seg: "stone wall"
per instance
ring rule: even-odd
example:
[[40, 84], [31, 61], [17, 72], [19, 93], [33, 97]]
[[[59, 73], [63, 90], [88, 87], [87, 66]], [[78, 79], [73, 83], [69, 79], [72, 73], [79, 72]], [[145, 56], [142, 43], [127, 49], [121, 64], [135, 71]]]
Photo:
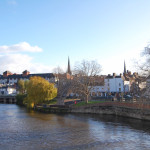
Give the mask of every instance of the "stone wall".
[[145, 120], [150, 120], [150, 109], [133, 108], [131, 107], [115, 106], [111, 105], [103, 106], [98, 105], [100, 106], [92, 106], [76, 107], [72, 107], [71, 112], [74, 113], [89, 113], [102, 114], [115, 115], [134, 118]]

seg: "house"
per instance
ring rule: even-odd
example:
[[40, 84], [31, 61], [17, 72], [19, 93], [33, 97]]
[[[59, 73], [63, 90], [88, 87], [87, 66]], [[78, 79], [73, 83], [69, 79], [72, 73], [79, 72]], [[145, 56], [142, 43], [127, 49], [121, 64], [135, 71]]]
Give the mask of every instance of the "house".
[[130, 84], [129, 80], [126, 80], [122, 74], [118, 75], [117, 76], [114, 72], [113, 75], [108, 74], [108, 75], [105, 79], [105, 88], [106, 92], [112, 93], [125, 92], [123, 93], [127, 92], [130, 92]]
[[106, 76], [104, 75], [100, 75], [102, 76], [96, 76], [92, 77], [94, 78], [94, 85], [91, 89], [91, 96], [101, 96], [105, 95], [105, 90], [106, 92], [104, 82]]
[[117, 93], [121, 93], [122, 91], [122, 93], [129, 92], [130, 90], [130, 83], [127, 79], [126, 81], [124, 77], [122, 74], [118, 75], [117, 76], [114, 72], [113, 75], [108, 74], [108, 76], [103, 76], [103, 80], [104, 80], [103, 84], [94, 86], [91, 91], [91, 96], [105, 96], [109, 93], [113, 94]]

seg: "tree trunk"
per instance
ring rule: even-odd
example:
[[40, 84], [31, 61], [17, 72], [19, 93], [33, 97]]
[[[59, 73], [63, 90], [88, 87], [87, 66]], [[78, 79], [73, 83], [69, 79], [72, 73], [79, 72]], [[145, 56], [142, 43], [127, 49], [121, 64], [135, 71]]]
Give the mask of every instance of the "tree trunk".
[[66, 99], [62, 97], [58, 97], [57, 102], [58, 105], [64, 105], [64, 100]]
[[88, 95], [86, 95], [86, 103], [88, 103]]

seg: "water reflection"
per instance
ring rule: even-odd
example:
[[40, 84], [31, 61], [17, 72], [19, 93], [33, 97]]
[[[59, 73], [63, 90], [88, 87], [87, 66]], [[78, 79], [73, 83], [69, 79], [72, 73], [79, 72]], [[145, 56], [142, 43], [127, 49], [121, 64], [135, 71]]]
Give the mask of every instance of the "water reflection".
[[1, 104], [0, 107], [0, 149], [4, 150], [8, 149], [12, 149], [18, 150], [22, 149], [23, 150], [30, 150], [38, 149], [36, 150], [46, 149], [63, 150], [67, 150], [74, 149], [72, 150], [83, 149], [89, 150], [112, 149], [119, 149], [150, 149], [150, 128], [150, 122], [127, 118], [113, 116], [103, 115], [77, 114], [44, 114], [32, 111], [28, 112], [25, 108], [21, 108], [15, 105], [11, 105]]

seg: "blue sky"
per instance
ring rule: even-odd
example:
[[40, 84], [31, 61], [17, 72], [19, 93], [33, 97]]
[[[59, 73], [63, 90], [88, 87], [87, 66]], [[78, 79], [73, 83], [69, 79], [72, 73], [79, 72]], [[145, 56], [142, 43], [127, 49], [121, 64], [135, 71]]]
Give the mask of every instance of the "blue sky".
[[132, 72], [136, 70], [133, 63], [135, 59], [139, 59], [139, 54], [150, 41], [150, 0], [1, 0], [0, 5], [0, 74], [6, 70], [9, 70], [16, 73], [20, 73], [26, 69], [33, 73], [48, 72], [52, 72], [53, 68], [59, 66], [66, 70], [68, 55], [70, 59], [72, 69], [76, 62], [84, 60], [95, 60], [102, 65], [103, 70], [101, 74], [106, 74], [115, 72], [118, 73], [122, 73], [124, 60], [126, 61], [127, 69], [131, 70]]

